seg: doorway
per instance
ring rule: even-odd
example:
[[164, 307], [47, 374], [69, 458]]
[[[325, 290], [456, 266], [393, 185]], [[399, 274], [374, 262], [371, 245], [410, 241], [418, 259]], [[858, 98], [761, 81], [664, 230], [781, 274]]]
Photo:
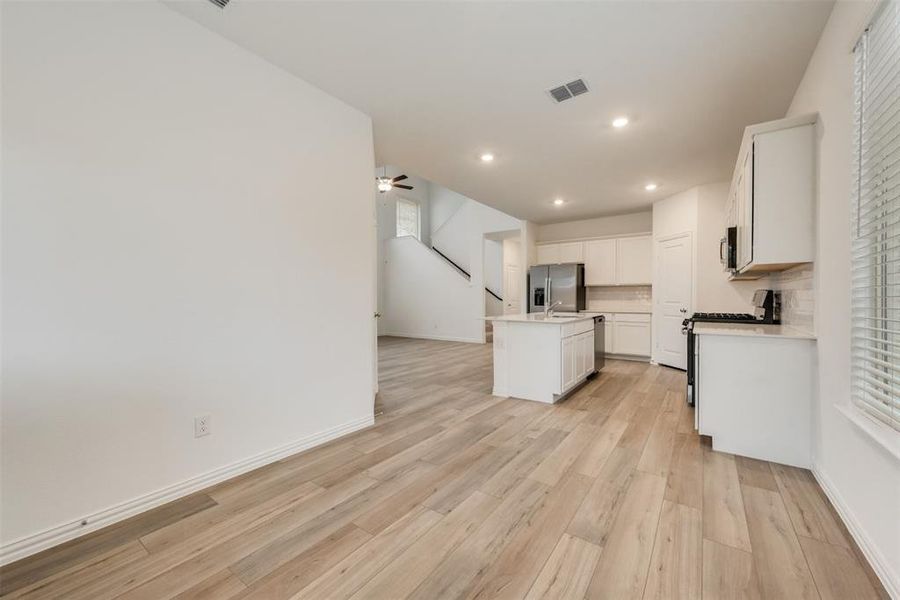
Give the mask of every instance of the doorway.
[[682, 332], [682, 321], [692, 313], [693, 271], [693, 242], [691, 233], [687, 232], [656, 240], [656, 276], [653, 294], [656, 300], [656, 309], [657, 346], [656, 359], [658, 363], [684, 370], [687, 366], [687, 348], [685, 336]]

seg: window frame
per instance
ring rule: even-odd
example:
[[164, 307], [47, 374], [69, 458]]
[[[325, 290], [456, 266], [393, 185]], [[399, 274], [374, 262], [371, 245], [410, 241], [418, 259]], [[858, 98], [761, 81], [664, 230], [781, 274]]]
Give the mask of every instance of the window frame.
[[[396, 198], [395, 221], [395, 237], [413, 237], [416, 239], [421, 241], [421, 207], [419, 203], [413, 200], [399, 196]], [[407, 233], [401, 234], [400, 231], [401, 204], [411, 205], [415, 209], [416, 219], [416, 234], [411, 234]]]
[[[885, 80], [871, 77], [868, 50], [873, 28], [881, 35], [874, 40], [877, 48], [884, 49], [884, 39], [900, 29], [900, 0], [887, 0], [878, 7], [854, 48], [854, 142], [853, 187], [851, 194], [850, 317], [850, 395], [846, 400], [838, 402], [838, 410], [896, 457], [900, 459], [900, 386], [898, 380], [900, 361], [895, 357], [900, 338], [900, 269], [891, 265], [900, 253], [900, 221], [895, 215], [900, 209], [900, 178], [892, 182], [888, 169], [900, 155], [900, 143], [893, 146], [874, 132], [870, 123], [881, 124], [892, 121], [900, 111], [894, 100], [882, 101]], [[896, 49], [875, 59], [877, 76], [890, 75], [890, 68], [883, 68], [900, 57]], [[871, 89], [880, 91], [874, 95], [880, 100], [872, 107], [866, 102]]]

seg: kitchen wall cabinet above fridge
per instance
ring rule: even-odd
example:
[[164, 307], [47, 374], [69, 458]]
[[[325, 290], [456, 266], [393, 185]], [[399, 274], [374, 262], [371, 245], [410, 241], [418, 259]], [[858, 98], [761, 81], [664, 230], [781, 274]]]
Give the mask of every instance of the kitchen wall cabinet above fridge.
[[572, 262], [583, 262], [585, 266], [585, 286], [652, 285], [652, 241], [649, 235], [626, 237], [538, 244], [537, 249], [537, 264], [550, 264]]
[[736, 261], [732, 278], [744, 279], [790, 268], [800, 264], [813, 262], [815, 257], [815, 171], [816, 115], [805, 115], [749, 126], [745, 130], [730, 190], [726, 218], [726, 227], [736, 227]]

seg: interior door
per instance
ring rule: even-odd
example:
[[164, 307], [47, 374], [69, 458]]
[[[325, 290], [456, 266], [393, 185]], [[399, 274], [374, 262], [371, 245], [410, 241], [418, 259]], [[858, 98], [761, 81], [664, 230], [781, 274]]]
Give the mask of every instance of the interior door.
[[693, 264], [692, 253], [692, 236], [689, 232], [657, 241], [657, 284], [653, 291], [657, 306], [657, 362], [680, 369], [686, 369], [687, 363], [686, 336], [681, 332], [682, 321], [692, 313]]
[[521, 314], [521, 305], [520, 298], [521, 294], [520, 287], [520, 277], [518, 265], [508, 264], [504, 266], [504, 282], [503, 286], [504, 298], [504, 314]]

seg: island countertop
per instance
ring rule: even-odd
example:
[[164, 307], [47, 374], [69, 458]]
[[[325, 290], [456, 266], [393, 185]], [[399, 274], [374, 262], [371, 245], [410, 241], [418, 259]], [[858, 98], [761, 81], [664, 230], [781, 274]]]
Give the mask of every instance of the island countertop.
[[553, 315], [549, 317], [545, 317], [542, 313], [533, 313], [529, 314], [524, 314], [504, 315], [493, 317], [486, 317], [484, 320], [505, 322], [526, 323], [554, 324], [558, 325], [583, 321], [591, 320], [595, 317], [589, 314], [579, 315], [576, 316], [571, 314], [565, 315]]

